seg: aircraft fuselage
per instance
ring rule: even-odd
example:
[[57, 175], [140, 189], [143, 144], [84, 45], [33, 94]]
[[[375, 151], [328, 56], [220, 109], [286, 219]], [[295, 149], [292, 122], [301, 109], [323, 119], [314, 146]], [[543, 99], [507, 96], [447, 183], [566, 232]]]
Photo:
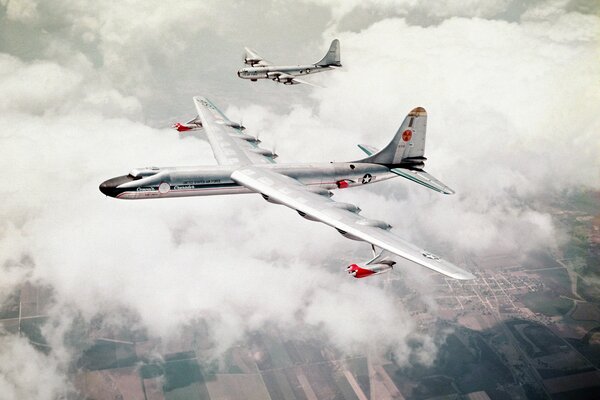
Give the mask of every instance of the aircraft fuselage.
[[[121, 199], [142, 199], [252, 193], [249, 189], [236, 183], [230, 175], [241, 166], [205, 166], [201, 167], [185, 167], [145, 168], [132, 170], [130, 174], [110, 179], [100, 184], [100, 189], [105, 195]], [[399, 176], [380, 164], [354, 163], [333, 163], [291, 164], [274, 164], [254, 165], [255, 167], [268, 168], [295, 179], [315, 190], [326, 190], [351, 187], [377, 182]]]
[[301, 76], [330, 70], [333, 68], [326, 66], [320, 66], [313, 64], [305, 64], [307, 65], [283, 66], [256, 66], [243, 68], [238, 71], [238, 77], [245, 79], [277, 79], [278, 73], [282, 73], [295, 76]]

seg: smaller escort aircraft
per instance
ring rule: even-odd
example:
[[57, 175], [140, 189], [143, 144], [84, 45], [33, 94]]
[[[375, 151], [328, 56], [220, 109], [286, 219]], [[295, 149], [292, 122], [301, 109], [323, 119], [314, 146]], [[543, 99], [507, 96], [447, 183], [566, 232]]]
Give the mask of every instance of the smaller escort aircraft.
[[333, 40], [327, 53], [321, 60], [313, 64], [298, 65], [292, 66], [277, 66], [264, 59], [253, 50], [245, 47], [246, 52], [244, 58], [244, 64], [251, 66], [239, 70], [237, 74], [240, 78], [249, 79], [255, 83], [258, 79], [270, 79], [274, 81], [288, 85], [301, 84], [305, 84], [318, 87], [318, 86], [303, 80], [297, 77], [330, 70], [342, 66], [340, 60], [340, 52], [339, 39]]

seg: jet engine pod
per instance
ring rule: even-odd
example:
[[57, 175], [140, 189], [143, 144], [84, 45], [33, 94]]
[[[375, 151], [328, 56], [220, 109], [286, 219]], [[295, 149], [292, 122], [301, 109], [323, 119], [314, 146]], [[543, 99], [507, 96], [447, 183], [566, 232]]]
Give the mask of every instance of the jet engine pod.
[[352, 264], [345, 269], [351, 275], [356, 278], [361, 278], [390, 271], [393, 267], [393, 264], [381, 263], [379, 264], [367, 264], [369, 265], [361, 264]]
[[202, 123], [198, 121], [193, 121], [195, 122], [181, 123], [178, 122], [174, 124], [171, 127], [179, 132], [183, 132], [197, 130], [203, 129], [203, 127]]

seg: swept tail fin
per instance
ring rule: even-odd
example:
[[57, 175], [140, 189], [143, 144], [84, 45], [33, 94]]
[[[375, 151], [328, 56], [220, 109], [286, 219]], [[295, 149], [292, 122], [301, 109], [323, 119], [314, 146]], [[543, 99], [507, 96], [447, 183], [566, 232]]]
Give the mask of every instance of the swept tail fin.
[[315, 65], [322, 66], [341, 66], [340, 55], [340, 47], [338, 39], [334, 39], [331, 44], [327, 53], [319, 62], [315, 63]]
[[424, 155], [426, 133], [427, 115], [425, 109], [421, 107], [416, 107], [406, 117], [390, 143], [381, 150], [377, 151], [373, 147], [366, 145], [358, 145], [369, 156], [356, 162], [360, 162], [382, 164], [391, 168], [391, 171], [398, 175], [436, 191], [446, 194], [455, 194], [453, 190], [431, 175], [423, 170], [424, 164], [427, 159]]
[[390, 143], [380, 151], [360, 161], [389, 165], [413, 167], [418, 168], [423, 166], [426, 159], [424, 156], [427, 116], [425, 109], [421, 107], [417, 107], [410, 112], [406, 117]]

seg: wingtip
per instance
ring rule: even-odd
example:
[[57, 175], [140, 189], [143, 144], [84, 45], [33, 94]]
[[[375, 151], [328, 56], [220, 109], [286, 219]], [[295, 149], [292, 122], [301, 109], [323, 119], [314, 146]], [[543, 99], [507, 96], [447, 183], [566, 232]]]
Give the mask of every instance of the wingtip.
[[455, 279], [462, 280], [472, 280], [476, 279], [476, 276], [468, 272], [464, 273], [466, 274], [461, 275]]

